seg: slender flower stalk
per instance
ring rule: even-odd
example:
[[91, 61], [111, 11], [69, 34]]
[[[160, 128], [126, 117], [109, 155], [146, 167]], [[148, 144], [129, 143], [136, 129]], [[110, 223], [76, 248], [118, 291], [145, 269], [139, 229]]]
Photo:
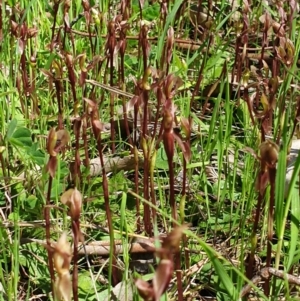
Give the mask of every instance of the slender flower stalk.
[[48, 264], [50, 276], [51, 277], [53, 296], [54, 294], [54, 287], [55, 279], [53, 263], [52, 254], [49, 250], [51, 245], [50, 238], [50, 212], [51, 194], [53, 179], [55, 175], [57, 167], [57, 156], [60, 150], [68, 143], [70, 138], [69, 134], [66, 130], [62, 130], [56, 131], [53, 127], [49, 132], [47, 142], [47, 151], [49, 155], [49, 159], [47, 164], [46, 169], [49, 174], [48, 188], [46, 200], [46, 204], [44, 208], [45, 227], [46, 235], [46, 243], [48, 247]]
[[61, 197], [61, 202], [69, 207], [69, 214], [71, 218], [72, 222], [72, 230], [74, 239], [73, 254], [73, 295], [74, 301], [78, 301], [78, 263], [77, 265], [78, 257], [78, 245], [79, 241], [83, 241], [83, 236], [80, 229], [80, 217], [82, 205], [82, 196], [80, 192], [76, 189], [70, 189], [64, 193]]
[[144, 300], [153, 301], [158, 301], [165, 291], [166, 291], [171, 280], [174, 269], [173, 253], [178, 253], [179, 251], [181, 238], [183, 233], [183, 231], [187, 229], [187, 225], [181, 225], [183, 226], [176, 227], [163, 239], [161, 247], [156, 249], [152, 250], [156, 252], [156, 255], [160, 260], [155, 272], [154, 277], [151, 283], [146, 282], [146, 281], [139, 278], [135, 280], [135, 284], [140, 295]]
[[[105, 166], [104, 162], [102, 148], [103, 150], [101, 138], [102, 124], [99, 119], [98, 113], [97, 106], [92, 100], [85, 99], [89, 106], [90, 110], [90, 115], [92, 124], [92, 128], [94, 136], [96, 140], [98, 152], [99, 154], [100, 162], [102, 169], [102, 185], [104, 194], [105, 208], [110, 237], [110, 248], [112, 252], [110, 255], [110, 259], [109, 268], [110, 266], [109, 275], [110, 279], [113, 279], [113, 283], [115, 286], [118, 282], [117, 268], [116, 261], [116, 251], [114, 239], [114, 231], [112, 221], [112, 216], [110, 208], [109, 199], [108, 181], [106, 173], [104, 166]], [[112, 273], [112, 278], [111, 276]]]

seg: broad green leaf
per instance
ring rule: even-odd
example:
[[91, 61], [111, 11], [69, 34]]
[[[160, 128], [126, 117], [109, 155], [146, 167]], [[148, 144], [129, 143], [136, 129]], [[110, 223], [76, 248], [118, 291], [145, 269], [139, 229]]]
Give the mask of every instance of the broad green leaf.
[[13, 134], [9, 141], [10, 141], [11, 145], [12, 143], [16, 148], [17, 146], [22, 147], [30, 147], [32, 146], [32, 142], [31, 133], [29, 129], [22, 127], [20, 128], [18, 128]]
[[157, 150], [156, 160], [155, 167], [159, 169], [168, 170], [169, 168], [167, 157], [167, 156], [163, 147], [162, 147]]
[[38, 199], [37, 198], [35, 195], [30, 195], [29, 197], [28, 195], [27, 201], [26, 199], [25, 205], [29, 207], [30, 209], [34, 209], [36, 207]]
[[7, 139], [10, 139], [12, 136], [16, 128], [17, 124], [17, 119], [13, 118], [15, 119], [12, 119], [8, 125], [6, 136]]
[[86, 293], [92, 293], [94, 291], [94, 287], [90, 276], [89, 273], [83, 273], [79, 275], [78, 282], [78, 287], [79, 291], [82, 291]]
[[34, 163], [40, 166], [44, 166], [45, 164], [45, 157], [46, 157], [44, 152], [40, 149], [38, 149], [36, 144], [33, 144], [29, 152], [29, 155]]
[[10, 221], [19, 221], [20, 218], [18, 213], [17, 212], [13, 212], [9, 214], [8, 219]]

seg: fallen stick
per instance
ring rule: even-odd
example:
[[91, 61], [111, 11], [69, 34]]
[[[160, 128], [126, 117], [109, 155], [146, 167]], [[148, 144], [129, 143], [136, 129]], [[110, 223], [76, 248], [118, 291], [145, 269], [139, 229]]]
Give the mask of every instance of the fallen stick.
[[[135, 160], [134, 155], [128, 155], [130, 156], [122, 157], [104, 157], [104, 166], [106, 173], [108, 173], [112, 172], [116, 173], [122, 170], [126, 171], [130, 171], [135, 169]], [[95, 158], [90, 160], [90, 174], [88, 174], [92, 177], [102, 174], [102, 167], [99, 158]], [[143, 165], [143, 159], [140, 155], [139, 157], [139, 161], [138, 163], [141, 168]]]
[[267, 267], [262, 269], [259, 273], [259, 275], [254, 276], [251, 280], [251, 284], [246, 284], [242, 289], [240, 293], [240, 298], [241, 298], [248, 294], [254, 286], [264, 279], [268, 279], [272, 276], [282, 279], [288, 282], [288, 283], [300, 286], [300, 278], [277, 269], [269, 267], [268, 269]]
[[[106, 257], [110, 255], [110, 250], [109, 241], [100, 241], [87, 244], [82, 243], [78, 245], [78, 254], [83, 255], [93, 255], [104, 256]], [[127, 244], [126, 250], [129, 250], [129, 253], [147, 253], [155, 251], [155, 246], [150, 239], [144, 239], [139, 241]], [[46, 243], [46, 241], [37, 239], [29, 238], [20, 238], [20, 244], [22, 245], [30, 243], [37, 243], [44, 246]], [[116, 250], [116, 254], [122, 254], [124, 250], [124, 245], [120, 239], [115, 241]]]
[[[152, 252], [156, 249], [155, 248], [154, 244], [149, 242], [136, 242], [132, 243], [128, 243], [125, 249], [124, 245], [120, 243], [115, 245], [115, 250], [116, 254], [122, 254], [124, 250], [129, 250], [129, 253], [133, 254], [134, 253], [147, 253]], [[82, 245], [84, 244], [79, 245], [79, 247], [78, 254], [83, 255], [92, 255], [105, 256], [109, 256], [110, 252], [110, 246], [106, 244], [108, 243], [104, 240], [103, 245], [99, 244], [94, 244]]]

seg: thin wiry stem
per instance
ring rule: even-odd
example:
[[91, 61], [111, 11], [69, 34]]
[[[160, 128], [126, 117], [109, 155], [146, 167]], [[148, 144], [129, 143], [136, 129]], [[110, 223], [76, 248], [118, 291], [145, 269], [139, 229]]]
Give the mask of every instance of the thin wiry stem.
[[52, 252], [50, 251], [51, 247], [50, 236], [51, 235], [50, 230], [50, 208], [51, 192], [53, 179], [51, 175], [49, 175], [48, 189], [47, 194], [46, 200], [46, 204], [44, 208], [45, 229], [46, 235], [46, 243], [48, 247], [47, 249], [48, 257], [48, 266], [51, 280], [52, 294], [54, 297], [54, 290], [55, 276], [54, 272], [53, 259]]

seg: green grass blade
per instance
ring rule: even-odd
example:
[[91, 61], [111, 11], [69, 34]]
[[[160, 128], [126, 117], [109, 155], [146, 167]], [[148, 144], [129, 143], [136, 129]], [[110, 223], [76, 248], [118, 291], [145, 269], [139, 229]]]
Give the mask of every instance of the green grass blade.
[[159, 63], [162, 55], [166, 34], [169, 27], [175, 19], [175, 16], [177, 12], [183, 1], [184, 0], [176, 0], [174, 6], [173, 6], [171, 11], [167, 16], [165, 25], [162, 33], [160, 36], [157, 47], [157, 60]]

